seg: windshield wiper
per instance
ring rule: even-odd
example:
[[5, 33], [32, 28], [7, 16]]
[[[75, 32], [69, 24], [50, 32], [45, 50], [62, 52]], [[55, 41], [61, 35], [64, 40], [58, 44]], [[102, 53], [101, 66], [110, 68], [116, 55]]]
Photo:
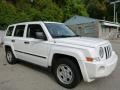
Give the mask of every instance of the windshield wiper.
[[56, 38], [62, 38], [69, 37], [71, 36], [62, 35], [60, 36], [53, 36]]
[[71, 36], [74, 37], [82, 37], [79, 35], [74, 35], [76, 36]]
[[69, 36], [65, 35], [60, 35], [62, 36], [54, 36], [54, 38], [62, 38], [73, 37], [80, 37], [80, 35]]

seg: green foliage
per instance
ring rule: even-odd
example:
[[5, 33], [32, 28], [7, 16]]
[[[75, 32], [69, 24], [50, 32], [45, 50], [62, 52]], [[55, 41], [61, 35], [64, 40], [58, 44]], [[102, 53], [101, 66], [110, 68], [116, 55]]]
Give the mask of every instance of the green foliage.
[[91, 17], [97, 18], [100, 19], [104, 19], [105, 15], [106, 17], [107, 11], [107, 6], [106, 8], [107, 1], [105, 0], [87, 0], [88, 4], [85, 5], [87, 5], [87, 9], [90, 16]]
[[30, 0], [14, 0], [14, 3], [6, 2], [4, 1], [6, 0], [2, 0], [0, 3], [0, 29], [6, 28], [7, 26], [8, 25], [14, 23], [20, 22], [33, 21], [57, 21], [62, 22], [66, 20], [74, 15], [79, 15], [88, 16], [87, 11], [83, 2], [81, 1], [83, 0], [34, 0], [34, 2], [30, 2]]
[[[63, 22], [70, 18], [71, 17], [75, 15], [88, 16], [99, 19], [104, 19], [113, 21], [113, 5], [109, 5], [111, 4], [107, 1], [116, 1], [114, 0], [33, 0], [35, 2], [30, 2], [31, 0], [8, 0], [12, 2], [6, 2], [6, 0], [0, 0], [0, 29], [4, 29], [10, 24], [19, 22], [34, 21], [56, 21]], [[120, 16], [119, 18], [120, 12], [120, 4], [119, 2], [116, 6], [116, 10], [118, 13], [118, 19], [120, 22]]]
[[82, 1], [83, 0], [52, 0], [61, 8], [62, 8], [64, 15], [63, 19], [64, 18], [63, 20], [67, 20], [68, 19], [74, 15], [77, 15], [88, 16], [86, 7], [85, 6]]
[[41, 0], [43, 1], [40, 0], [36, 0], [34, 3], [35, 6], [36, 4], [35, 8], [39, 9], [37, 10], [40, 11], [41, 14], [38, 16], [39, 17], [35, 19], [37, 20], [50, 21], [62, 21], [63, 17], [63, 13], [61, 8], [60, 8], [54, 3], [50, 0]]
[[8, 4], [5, 2], [1, 2], [0, 5], [0, 29], [2, 29], [6, 27], [7, 25], [12, 23], [13, 21], [14, 23], [14, 18], [16, 15], [16, 11], [14, 6], [10, 4]]
[[[89, 16], [95, 18], [100, 19], [104, 19], [109, 21], [113, 21], [113, 11], [114, 13], [113, 9], [113, 5], [112, 5], [109, 3], [116, 0], [84, 0], [85, 5], [86, 5]], [[119, 18], [120, 12], [120, 3], [116, 4], [116, 12], [118, 12], [118, 20], [120, 23], [120, 16]]]

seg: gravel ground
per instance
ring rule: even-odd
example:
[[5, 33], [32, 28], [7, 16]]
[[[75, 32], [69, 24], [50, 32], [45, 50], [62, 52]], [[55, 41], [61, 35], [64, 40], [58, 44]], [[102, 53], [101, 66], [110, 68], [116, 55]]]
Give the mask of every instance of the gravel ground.
[[[29, 64], [24, 62], [20, 62], [20, 63], [14, 65], [10, 65], [6, 62], [5, 55], [4, 51], [2, 47], [0, 47], [0, 90], [66, 90], [68, 89], [64, 88], [57, 84], [52, 74], [46, 70], [37, 66]], [[89, 83], [82, 81], [78, 86], [71, 90], [120, 90], [120, 61], [118, 61], [118, 64], [114, 72], [109, 76], [104, 78], [98, 79], [90, 83]], [[120, 40], [115, 40], [117, 41], [111, 41], [113, 46], [113, 48], [117, 53], [120, 59]]]

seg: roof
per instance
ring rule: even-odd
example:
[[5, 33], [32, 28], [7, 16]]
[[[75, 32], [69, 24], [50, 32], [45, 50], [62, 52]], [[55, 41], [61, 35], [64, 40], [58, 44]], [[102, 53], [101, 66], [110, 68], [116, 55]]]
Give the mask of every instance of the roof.
[[102, 25], [108, 26], [119, 27], [120, 27], [120, 25], [118, 23], [109, 21], [101, 20], [98, 21], [102, 23]]
[[65, 24], [65, 25], [69, 25], [82, 24], [87, 23], [96, 22], [98, 20], [96, 19], [95, 19], [87, 17], [75, 15], [76, 16], [74, 16], [66, 21]]
[[108, 26], [119, 27], [119, 25], [114, 23], [110, 23], [104, 22], [103, 25]]
[[120, 27], [120, 25], [117, 23], [109, 21], [102, 20], [96, 19], [91, 18], [82, 16], [74, 15], [76, 16], [74, 16], [66, 21], [65, 23], [64, 21], [65, 25], [70, 25], [83, 24], [95, 22], [98, 22], [103, 23], [101, 24], [107, 26]]
[[30, 22], [25, 22], [17, 23], [9, 25], [10, 26], [16, 25], [27, 24], [34, 24], [43, 22], [44, 23], [53, 23], [62, 24], [60, 22], [56, 22], [46, 21], [32, 21]]

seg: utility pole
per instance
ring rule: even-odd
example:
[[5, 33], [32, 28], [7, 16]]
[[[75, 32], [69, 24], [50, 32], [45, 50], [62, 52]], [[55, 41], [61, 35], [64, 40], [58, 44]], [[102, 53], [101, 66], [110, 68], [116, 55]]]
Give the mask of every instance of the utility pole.
[[118, 13], [116, 11], [116, 22], [118, 22]]
[[117, 19], [116, 15], [117, 17], [116, 12], [116, 4], [120, 2], [120, 0], [119, 0], [112, 2], [109, 4], [114, 5], [114, 22], [116, 22], [116, 17]]

